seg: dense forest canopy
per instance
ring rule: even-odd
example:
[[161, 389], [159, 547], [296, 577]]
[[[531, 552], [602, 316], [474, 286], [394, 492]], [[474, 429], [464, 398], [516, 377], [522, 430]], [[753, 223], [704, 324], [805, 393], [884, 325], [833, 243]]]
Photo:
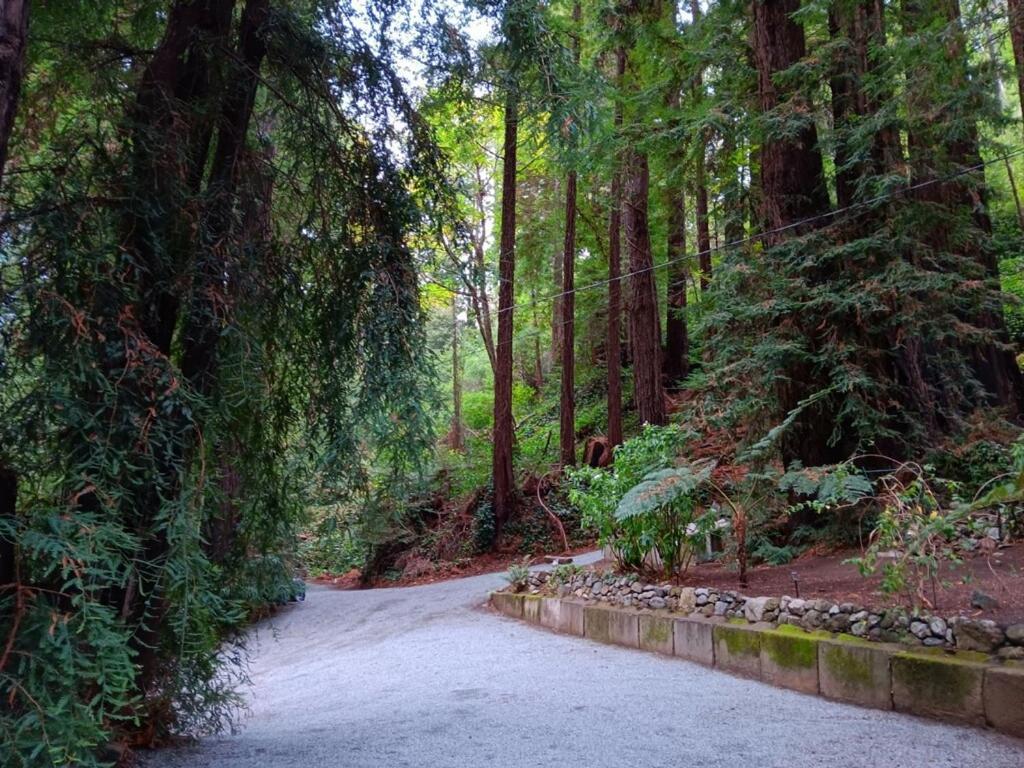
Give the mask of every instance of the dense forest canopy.
[[[389, 572], [410, 551], [456, 554], [491, 550], [524, 531], [523, 508], [588, 503], [566, 489], [607, 487], [616, 498], [676, 455], [713, 456], [738, 488], [746, 479], [850, 461], [864, 470], [985, 439], [1005, 459], [1024, 415], [1021, 190], [1024, 173], [1024, 8], [1019, 0], [163, 0], [6, 1], [0, 8], [0, 763], [13, 766], [113, 763], [128, 748], [225, 727], [236, 710], [247, 621], [295, 595], [298, 571], [359, 566], [367, 580]], [[757, 519], [752, 508], [735, 517], [742, 565]], [[459, 531], [430, 523], [456, 508]], [[615, 453], [620, 475], [601, 474]]]

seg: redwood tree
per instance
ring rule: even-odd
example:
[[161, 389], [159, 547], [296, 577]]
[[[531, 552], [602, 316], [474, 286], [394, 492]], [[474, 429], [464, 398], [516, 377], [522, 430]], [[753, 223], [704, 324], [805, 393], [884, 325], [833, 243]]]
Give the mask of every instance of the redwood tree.
[[512, 406], [513, 364], [513, 318], [515, 269], [517, 156], [519, 99], [515, 85], [510, 85], [506, 93], [504, 117], [503, 163], [499, 265], [498, 328], [495, 356], [493, 459], [492, 469], [496, 531], [499, 538], [504, 524], [510, 519], [514, 506], [515, 487], [513, 461], [514, 428]]
[[[561, 311], [560, 326], [561, 362], [560, 425], [560, 450], [561, 466], [566, 467], [575, 465], [575, 396], [574, 392], [575, 338], [574, 327], [575, 295], [574, 282], [576, 247], [577, 172], [574, 168], [567, 173], [565, 204], [565, 233], [561, 271], [562, 277], [560, 304]], [[573, 51], [575, 62], [579, 62], [579, 48], [578, 29], [581, 12], [580, 3], [576, 2], [573, 7], [574, 34]]]

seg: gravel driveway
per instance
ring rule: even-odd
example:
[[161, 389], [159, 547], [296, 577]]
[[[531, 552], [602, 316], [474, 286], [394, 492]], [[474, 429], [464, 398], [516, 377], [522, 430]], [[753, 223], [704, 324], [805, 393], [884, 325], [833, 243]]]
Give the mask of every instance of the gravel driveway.
[[496, 615], [484, 607], [487, 591], [504, 584], [499, 574], [419, 587], [365, 591], [310, 589], [306, 603], [291, 607], [259, 629], [252, 674], [251, 711], [237, 735], [205, 739], [195, 747], [167, 749], [142, 756], [146, 768], [401, 768], [518, 768], [580, 766], [591, 768], [804, 768], [922, 768], [1023, 768], [1024, 742], [981, 731], [838, 704], [740, 679], [693, 664], [555, 634]]

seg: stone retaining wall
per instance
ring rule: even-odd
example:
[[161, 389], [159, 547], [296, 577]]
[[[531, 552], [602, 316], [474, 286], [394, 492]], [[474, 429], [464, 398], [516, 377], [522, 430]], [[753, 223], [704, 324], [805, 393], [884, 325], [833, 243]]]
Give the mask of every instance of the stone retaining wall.
[[574, 574], [564, 583], [555, 584], [548, 572], [531, 573], [529, 585], [530, 593], [578, 598], [603, 604], [633, 608], [667, 609], [689, 615], [745, 620], [750, 623], [765, 622], [778, 626], [793, 626], [812, 631], [820, 630], [847, 634], [873, 641], [896, 642], [913, 646], [946, 648], [992, 654], [1006, 660], [1024, 661], [1024, 624], [1001, 626], [994, 621], [960, 616], [914, 615], [900, 608], [874, 610], [852, 603], [836, 603], [823, 599], [804, 599], [789, 597], [748, 597], [736, 592], [712, 588], [695, 588], [646, 583], [633, 575], [601, 574], [592, 571]]
[[978, 726], [986, 725], [1007, 734], [1024, 739], [1024, 664], [1014, 661], [995, 662], [981, 653], [933, 648], [908, 649], [899, 645], [869, 641], [850, 635], [805, 630], [790, 625], [774, 626], [766, 622], [749, 623], [744, 619], [701, 616], [588, 603], [578, 599], [495, 591], [490, 597], [491, 605], [505, 615], [592, 640], [674, 656], [781, 687], [873, 708], [891, 710]]

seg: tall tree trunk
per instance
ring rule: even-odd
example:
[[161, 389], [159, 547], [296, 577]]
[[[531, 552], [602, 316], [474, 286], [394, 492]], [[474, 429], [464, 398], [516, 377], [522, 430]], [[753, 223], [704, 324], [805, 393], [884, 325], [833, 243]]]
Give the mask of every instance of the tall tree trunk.
[[[4, 169], [6, 163], [9, 142], [20, 97], [26, 51], [29, 10], [29, 0], [6, 0], [0, 7], [0, 188], [2, 188]], [[18, 477], [8, 466], [0, 453], [0, 519], [14, 519], [16, 511]], [[0, 537], [0, 588], [14, 582], [16, 548], [13, 540]]]
[[[779, 229], [828, 211], [829, 203], [821, 156], [817, 144], [817, 132], [813, 123], [807, 123], [795, 136], [768, 136], [763, 142], [760, 153], [760, 179], [762, 188], [761, 219], [767, 230]], [[754, 0], [754, 18], [755, 59], [757, 64], [759, 105], [762, 114], [768, 114], [790, 96], [799, 101], [797, 94], [780, 93], [774, 77], [800, 61], [806, 53], [803, 27], [790, 17], [799, 10], [800, 0]], [[787, 238], [787, 233], [776, 233], [766, 238], [770, 245]]]
[[647, 155], [631, 148], [626, 151], [625, 226], [630, 275], [629, 281], [631, 298], [630, 315], [630, 338], [633, 353], [634, 399], [641, 422], [657, 425], [664, 424], [666, 419], [664, 397], [661, 381], [661, 346], [656, 285], [648, 219], [649, 174]]
[[[694, 181], [698, 261], [700, 273], [700, 286], [702, 293], [708, 289], [712, 275], [712, 261], [709, 216], [708, 196], [706, 180], [707, 156], [707, 136], [702, 132], [698, 137], [698, 144], [695, 162], [695, 177]], [[697, 70], [694, 86], [694, 92], [697, 98], [702, 99], [704, 95], [703, 70]], [[700, 20], [701, 14], [699, 0], [691, 0], [691, 13], [694, 24]]]
[[458, 313], [458, 294], [454, 293], [452, 299], [452, 367], [453, 409], [449, 443], [451, 450], [462, 453], [464, 449], [464, 437], [462, 413], [462, 365], [460, 357], [460, 333]]
[[493, 335], [490, 303], [487, 290], [485, 254], [487, 214], [485, 200], [486, 187], [479, 164], [476, 168], [477, 187], [474, 200], [480, 225], [473, 235], [473, 285], [470, 292], [476, 321], [481, 334], [493, 374], [496, 372], [496, 355]]
[[492, 472], [493, 476], [494, 506], [497, 539], [513, 513], [514, 501], [512, 386], [513, 362], [513, 313], [515, 272], [518, 94], [512, 87], [506, 97], [504, 120], [503, 163], [503, 180], [501, 202], [501, 226], [499, 266], [498, 332], [494, 389], [494, 435]]
[[8, 147], [20, 96], [26, 54], [29, 11], [29, 0], [5, 0], [0, 6], [0, 186], [3, 181], [3, 173], [7, 158]]
[[[671, 154], [672, 167], [664, 195], [667, 223], [667, 249], [666, 336], [664, 370], [666, 380], [671, 387], [683, 379], [688, 373], [688, 339], [686, 309], [687, 305], [688, 267], [686, 260], [686, 221], [685, 196], [680, 178], [685, 162], [685, 152], [679, 151]], [[667, 100], [670, 110], [678, 110], [680, 104], [679, 89], [673, 85]]]
[[[16, 515], [17, 489], [18, 480], [16, 474], [3, 466], [0, 466], [0, 520], [5, 519], [13, 521]], [[0, 596], [2, 596], [4, 587], [15, 583], [16, 573], [15, 563], [16, 549], [14, 539], [0, 537]]]
[[828, 30], [834, 53], [831, 69], [830, 85], [832, 105], [833, 123], [840, 138], [836, 141], [834, 154], [836, 195], [838, 208], [846, 208], [852, 205], [858, 174], [851, 166], [851, 160], [841, 133], [854, 115], [858, 113], [856, 99], [859, 86], [854, 46], [856, 42], [850, 33], [854, 32], [853, 25], [841, 15], [847, 11], [842, 0], [837, 0], [828, 9]]
[[[611, 184], [611, 195], [608, 230], [609, 247], [608, 256], [608, 321], [606, 347], [607, 373], [608, 440], [612, 447], [621, 444], [623, 439], [621, 367], [622, 363], [621, 274], [622, 154], [615, 159], [615, 167]], [[616, 84], [620, 90], [624, 80], [626, 57], [625, 49], [620, 45], [616, 50]], [[616, 136], [620, 136], [623, 122], [623, 109], [621, 97], [616, 99], [614, 119], [614, 131]]]
[[[946, 120], [959, 119], [954, 136], [945, 120], [923, 117], [944, 114], [934, 102], [936, 89], [947, 88], [959, 89], [967, 85], [967, 45], [960, 23], [959, 0], [902, 0], [903, 31], [911, 34], [938, 20], [949, 25], [951, 33], [944, 36], [945, 60], [953, 63], [952, 76], [945, 74], [942, 82], [929, 82], [930, 72], [915, 73], [909, 85], [909, 108], [918, 118], [908, 130], [908, 149], [914, 185], [938, 178], [934, 163], [937, 145], [953, 169], [961, 170], [977, 166], [981, 162], [977, 129], [970, 116], [951, 114]], [[976, 170], [973, 181], [964, 175], [915, 189], [913, 196], [934, 211], [949, 210], [949, 215], [938, 215], [925, 240], [935, 251], [966, 250], [964, 254], [977, 263], [993, 291], [999, 291], [999, 272], [995, 252], [990, 241], [992, 225], [986, 209], [983, 171]], [[998, 307], [981, 307], [968, 321], [992, 334], [992, 341], [972, 344], [965, 349], [976, 379], [981, 383], [991, 403], [1006, 407], [1015, 415], [1024, 411], [1024, 380], [1012, 352], [1006, 345], [1007, 335], [1004, 319]], [[980, 235], [962, 246], [955, 241], [962, 238], [949, 227], [958, 211], [970, 211], [974, 226]]]
[[665, 376], [670, 385], [681, 381], [689, 372], [689, 351], [687, 321], [687, 293], [689, 278], [686, 260], [686, 225], [685, 196], [680, 188], [666, 192], [667, 220], [667, 256], [669, 263], [668, 271], [665, 364]]
[[562, 467], [575, 466], [575, 414], [574, 381], [575, 345], [574, 322], [574, 267], [576, 248], [576, 219], [577, 175], [575, 171], [570, 171], [567, 176], [566, 193], [566, 219], [562, 271], [562, 327], [560, 421], [560, 453]]
[[[577, 186], [577, 172], [571, 169], [567, 175], [565, 205], [565, 230], [562, 265], [561, 306], [561, 363], [560, 430], [560, 454], [562, 468], [574, 466], [576, 462], [575, 445], [575, 399], [574, 392], [575, 336], [574, 329], [575, 294], [574, 281], [576, 250]], [[578, 1], [573, 4], [574, 37], [573, 42], [574, 60], [578, 66], [580, 45], [578, 37], [581, 7]]]
[[[779, 134], [768, 131], [760, 149], [761, 221], [766, 230], [765, 240], [769, 246], [775, 246], [794, 234], [793, 224], [826, 212], [829, 205], [822, 160], [817, 144], [817, 134], [813, 123], [807, 123], [796, 132], [789, 131]], [[799, 103], [803, 100], [798, 92], [781, 89], [775, 77], [801, 61], [806, 54], [804, 30], [791, 16], [799, 9], [800, 0], [754, 0], [754, 56], [757, 68], [759, 110], [764, 115], [770, 114], [781, 102], [796, 102], [796, 108], [811, 112], [811, 105]], [[828, 444], [833, 416], [824, 406], [802, 414], [782, 437], [781, 448], [785, 465], [797, 458], [810, 467], [839, 458], [837, 450]], [[782, 383], [776, 387], [782, 418], [822, 387], [808, 363], [796, 361], [787, 364]], [[800, 329], [801, 317], [793, 316], [791, 321], [810, 347], [816, 347], [818, 331], [812, 328]]]
[[1024, 118], [1024, 0], [1007, 0], [1008, 21], [1017, 77], [1018, 91], [1022, 114]]

